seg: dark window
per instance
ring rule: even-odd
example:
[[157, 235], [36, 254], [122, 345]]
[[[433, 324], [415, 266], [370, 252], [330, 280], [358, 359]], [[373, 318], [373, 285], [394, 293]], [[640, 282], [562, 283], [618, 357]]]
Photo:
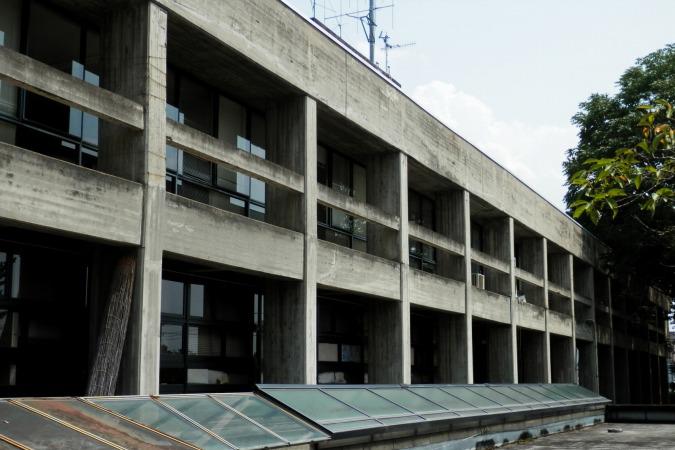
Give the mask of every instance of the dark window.
[[28, 396], [79, 395], [84, 394], [87, 373], [88, 327], [83, 325], [89, 323], [86, 303], [88, 266], [81, 255], [43, 247], [37, 248], [0, 242], [0, 396]]
[[436, 357], [437, 341], [436, 337], [437, 329], [436, 319], [432, 315], [413, 312], [411, 315], [411, 363], [412, 367], [411, 374], [413, 384], [433, 384], [437, 365]]
[[[98, 153], [99, 135], [99, 120], [92, 115], [48, 99], [42, 96], [14, 88], [0, 82], [0, 140], [87, 167], [95, 167]], [[21, 7], [22, 3], [14, 0], [0, 2], [0, 43], [23, 52], [29, 56], [94, 85], [99, 85], [100, 56], [98, 31], [64, 16], [59, 11], [35, 1], [24, 2], [25, 8]], [[23, 47], [18, 44], [23, 41]]]
[[262, 309], [262, 295], [251, 287], [175, 273], [165, 273], [162, 284], [162, 320], [160, 342], [161, 363], [160, 374], [160, 391], [165, 393], [229, 391], [247, 389], [260, 380], [259, 373], [259, 351], [257, 337], [259, 333], [259, 313]]
[[[243, 151], [265, 159], [266, 122], [263, 116], [233, 101], [218, 95], [215, 91], [195, 81], [170, 67], [167, 76], [167, 117], [177, 122], [186, 124], [203, 132], [216, 136], [221, 140]], [[264, 221], [266, 209], [266, 187], [265, 183], [249, 176], [199, 158], [167, 145], [166, 167], [167, 171], [166, 184], [167, 191], [232, 212]]]
[[[366, 202], [366, 170], [364, 166], [322, 146], [318, 146], [317, 181], [343, 194], [351, 196], [362, 202]], [[319, 205], [317, 209], [318, 227], [318, 238], [366, 252], [367, 228], [366, 221], [335, 209]]]
[[317, 350], [318, 384], [361, 384], [367, 381], [367, 373], [364, 325], [363, 319], [366, 314], [365, 308], [361, 305], [354, 303], [322, 298], [318, 300], [318, 343]]
[[[431, 230], [435, 230], [435, 213], [433, 200], [410, 189], [408, 195], [408, 211], [409, 221], [417, 224]], [[410, 266], [430, 273], [436, 273], [436, 249], [433, 247], [418, 241], [410, 239], [409, 244], [409, 258]]]

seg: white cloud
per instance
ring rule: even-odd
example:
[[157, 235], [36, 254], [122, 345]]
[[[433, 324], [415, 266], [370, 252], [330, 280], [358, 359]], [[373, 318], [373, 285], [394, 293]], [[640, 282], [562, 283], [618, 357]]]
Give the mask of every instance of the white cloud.
[[573, 126], [537, 126], [515, 121], [503, 121], [496, 117], [492, 109], [480, 99], [458, 89], [450, 83], [439, 81], [433, 81], [427, 84], [416, 87], [411, 94], [416, 101], [440, 120], [495, 160], [559, 208], [564, 209], [563, 198], [565, 191], [562, 164], [566, 150], [577, 143], [576, 130]]

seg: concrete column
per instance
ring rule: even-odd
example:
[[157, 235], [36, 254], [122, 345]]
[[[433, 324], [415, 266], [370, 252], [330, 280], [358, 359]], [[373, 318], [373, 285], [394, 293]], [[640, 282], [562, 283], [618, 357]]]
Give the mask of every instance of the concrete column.
[[591, 364], [590, 369], [592, 372], [593, 381], [592, 382], [592, 389], [594, 392], [599, 393], [599, 377], [600, 379], [599, 370], [598, 345], [597, 333], [596, 304], [594, 284], [593, 269], [592, 267], [585, 268], [586, 272], [587, 293], [590, 294], [592, 303], [593, 327], [593, 341], [590, 364]]
[[99, 162], [101, 170], [142, 183], [144, 191], [141, 245], [137, 253], [137, 266], [133, 303], [120, 382], [122, 393], [147, 395], [159, 393], [162, 258], [161, 221], [165, 197], [165, 154], [166, 138], [165, 129], [167, 13], [152, 2], [140, 2], [133, 5], [124, 5], [110, 12], [104, 19], [102, 34], [103, 62], [101, 86], [143, 104], [145, 129], [138, 133], [106, 122], [101, 123], [102, 142]]
[[[369, 165], [368, 198], [370, 202], [400, 217], [400, 228], [397, 234], [394, 248], [390, 239], [391, 235], [380, 235], [381, 228], [372, 233], [369, 224], [369, 250], [373, 248], [376, 254], [384, 254], [395, 258], [400, 264], [400, 283], [401, 297], [399, 302], [374, 302], [371, 311], [371, 325], [369, 329], [369, 383], [411, 383], [410, 331], [410, 304], [408, 290], [409, 256], [408, 231], [408, 166], [407, 156], [402, 153], [379, 156]], [[374, 179], [370, 178], [371, 173]]]
[[569, 285], [568, 286], [570, 290], [570, 308], [572, 319], [572, 342], [573, 344], [571, 349], [572, 353], [571, 357], [574, 364], [574, 373], [573, 382], [576, 384], [580, 384], [578, 366], [580, 362], [577, 359], [576, 323], [575, 312], [575, 297], [573, 288], [574, 284], [573, 255], [570, 254], [567, 256], [566, 273]]
[[[458, 315], [444, 316], [439, 320], [439, 382], [450, 383], [468, 383], [473, 369], [473, 364], [469, 362], [469, 358], [472, 353], [471, 324], [471, 312], [462, 316]], [[469, 237], [468, 216], [469, 211], [468, 192], [464, 191], [452, 191], [438, 194], [435, 199], [436, 231], [461, 243], [465, 243], [465, 236]], [[467, 282], [465, 296], [470, 294], [470, 278], [466, 278], [467, 256], [454, 256], [444, 252], [437, 252], [437, 267], [439, 275]], [[469, 253], [468, 257], [469, 277], [471, 264]]]
[[472, 271], [471, 248], [471, 230], [470, 207], [470, 193], [465, 190], [462, 193], [462, 217], [463, 233], [464, 255], [464, 272], [465, 294], [465, 304], [464, 327], [465, 345], [464, 350], [466, 353], [466, 382], [470, 384], [474, 382], [473, 367], [473, 351], [472, 308], [472, 290], [471, 277]]
[[616, 384], [615, 361], [615, 345], [614, 336], [613, 313], [612, 298], [611, 281], [611, 277], [607, 276], [606, 280], [607, 284], [607, 292], [609, 312], [610, 336], [610, 357], [611, 383], [612, 399], [616, 404], [617, 394]]
[[276, 142], [271, 147], [271, 158], [276, 162], [304, 175], [305, 192], [301, 199], [280, 192], [276, 193], [275, 202], [281, 208], [271, 212], [275, 218], [290, 228], [300, 228], [304, 234], [304, 244], [303, 281], [297, 282], [271, 283], [266, 295], [265, 308], [263, 374], [265, 383], [285, 383], [316, 384], [317, 374], [317, 296], [316, 277], [317, 255], [317, 118], [316, 101], [309, 97], [294, 97], [277, 106], [273, 114], [267, 116], [274, 117]]
[[550, 321], [549, 296], [548, 287], [548, 279], [547, 275], [548, 271], [548, 252], [547, 250], [548, 242], [546, 238], [541, 238], [541, 268], [540, 272], [543, 276], [543, 299], [545, 311], [545, 327], [544, 350], [544, 379], [546, 383], [551, 383], [552, 381], [551, 352], [551, 340], [549, 327]]
[[512, 216], [507, 219], [508, 235], [507, 246], [509, 266], [510, 308], [511, 322], [510, 326], [511, 330], [509, 343], [510, 347], [511, 383], [518, 383], [518, 363], [517, 328], [518, 319], [517, 316], [517, 294], [515, 272], [515, 254], [514, 231], [514, 222]]

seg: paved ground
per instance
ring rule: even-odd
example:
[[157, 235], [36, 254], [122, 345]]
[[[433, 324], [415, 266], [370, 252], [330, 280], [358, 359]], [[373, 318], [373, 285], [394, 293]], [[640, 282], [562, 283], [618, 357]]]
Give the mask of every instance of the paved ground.
[[[629, 450], [636, 449], [675, 449], [675, 425], [643, 424], [602, 424], [578, 431], [560, 433], [536, 439], [526, 443], [503, 446], [504, 449], [523, 450], [585, 449]], [[609, 433], [607, 428], [619, 428], [624, 430], [620, 433]]]

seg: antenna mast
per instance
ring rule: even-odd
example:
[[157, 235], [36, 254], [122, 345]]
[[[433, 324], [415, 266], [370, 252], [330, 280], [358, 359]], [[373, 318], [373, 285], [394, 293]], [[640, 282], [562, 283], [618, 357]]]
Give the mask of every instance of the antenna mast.
[[388, 57], [390, 49], [391, 50], [415, 45], [415, 43], [413, 42], [401, 44], [389, 44], [390, 36], [386, 33], [380, 32], [379, 38], [383, 40], [384, 44], [383, 50], [385, 51], [385, 70], [388, 76], [390, 73], [390, 67]]
[[369, 26], [369, 33], [368, 37], [369, 45], [370, 52], [369, 57], [371, 64], [375, 65], [375, 45], [376, 41], [375, 34], [376, 24], [375, 17], [376, 5], [375, 7], [376, 0], [369, 0], [368, 22]]

